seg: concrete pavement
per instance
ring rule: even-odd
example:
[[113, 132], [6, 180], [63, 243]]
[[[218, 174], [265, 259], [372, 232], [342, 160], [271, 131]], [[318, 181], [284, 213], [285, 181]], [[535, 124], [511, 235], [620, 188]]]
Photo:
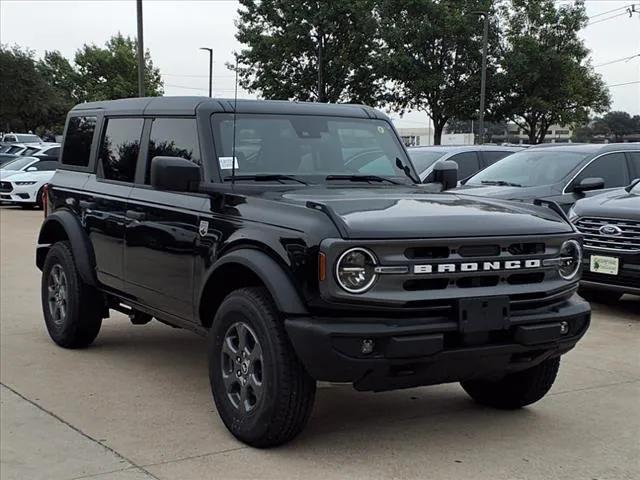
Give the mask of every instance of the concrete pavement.
[[596, 307], [591, 329], [580, 345], [563, 359], [558, 380], [545, 400], [515, 413], [498, 411], [475, 406], [457, 384], [384, 393], [360, 393], [345, 385], [320, 385], [312, 418], [303, 434], [290, 445], [265, 451], [248, 448], [229, 435], [215, 412], [209, 389], [203, 338], [153, 322], [145, 326], [133, 326], [119, 313], [106, 320], [94, 346], [81, 352], [59, 349], [49, 340], [42, 319], [39, 292], [40, 276], [34, 264], [34, 249], [42, 212], [0, 206], [0, 479], [96, 479], [100, 480], [282, 478], [361, 479], [416, 478], [449, 479], [640, 479], [640, 300], [626, 296], [616, 307]]

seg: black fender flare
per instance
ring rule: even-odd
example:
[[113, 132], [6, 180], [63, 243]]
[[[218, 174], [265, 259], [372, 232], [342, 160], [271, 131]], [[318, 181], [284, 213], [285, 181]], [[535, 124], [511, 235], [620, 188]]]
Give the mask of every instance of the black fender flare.
[[60, 210], [49, 215], [42, 224], [38, 238], [38, 242], [36, 258], [36, 264], [40, 270], [43, 267], [46, 254], [53, 243], [60, 240], [59, 233], [62, 228], [71, 246], [76, 266], [81, 277], [84, 282], [93, 286], [97, 286], [97, 279], [95, 269], [95, 255], [88, 236], [76, 215], [66, 210]]
[[[286, 314], [299, 315], [309, 315], [301, 297], [292, 280], [277, 262], [267, 254], [259, 250], [250, 248], [240, 248], [222, 256], [214, 265], [203, 286], [207, 284], [210, 278], [223, 266], [232, 263], [239, 264], [249, 269], [257, 275], [269, 291], [279, 311]], [[201, 291], [199, 300], [202, 300], [203, 291]]]

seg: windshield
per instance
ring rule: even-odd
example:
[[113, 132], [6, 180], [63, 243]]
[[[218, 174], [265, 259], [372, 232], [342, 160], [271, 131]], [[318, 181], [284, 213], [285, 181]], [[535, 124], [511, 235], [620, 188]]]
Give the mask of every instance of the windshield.
[[[235, 175], [250, 180], [252, 176], [260, 176], [282, 182], [286, 181], [316, 183], [324, 183], [330, 181], [349, 181], [367, 179], [374, 181], [389, 179], [394, 182], [413, 183], [408, 174], [414, 175], [405, 152], [393, 130], [387, 122], [380, 120], [359, 119], [321, 116], [238, 114], [236, 120], [235, 143]], [[232, 177], [234, 142], [233, 114], [215, 114], [212, 118], [216, 150], [223, 179]], [[293, 178], [288, 180], [277, 176], [283, 175]]]
[[440, 150], [422, 149], [408, 149], [409, 155], [417, 171], [421, 174], [447, 153], [448, 152]]
[[18, 142], [25, 143], [31, 143], [42, 142], [42, 140], [39, 136], [31, 134], [18, 134], [16, 135]]
[[20, 158], [15, 160], [14, 160], [3, 165], [0, 168], [6, 170], [15, 171], [20, 170], [35, 161], [33, 158]]
[[578, 166], [589, 155], [585, 153], [554, 150], [532, 149], [513, 154], [488, 167], [469, 179], [465, 185], [482, 185], [501, 184], [526, 187], [547, 185], [557, 183], [563, 179]]

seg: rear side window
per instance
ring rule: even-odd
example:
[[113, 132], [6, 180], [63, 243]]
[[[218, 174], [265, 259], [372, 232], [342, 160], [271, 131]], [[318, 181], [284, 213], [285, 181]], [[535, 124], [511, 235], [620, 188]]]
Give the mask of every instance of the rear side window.
[[88, 167], [92, 141], [96, 124], [96, 116], [76, 116], [70, 118], [64, 142], [62, 163], [66, 165], [81, 166]]
[[447, 160], [454, 160], [458, 165], [458, 178], [463, 179], [467, 178], [475, 173], [480, 169], [479, 160], [475, 152], [465, 152], [454, 155]]
[[43, 160], [38, 162], [33, 165], [38, 171], [52, 171], [56, 170], [58, 166], [58, 162], [56, 161]]
[[97, 176], [105, 179], [126, 182], [133, 182], [134, 180], [140, 145], [143, 123], [143, 118], [119, 118], [115, 119], [107, 119], [105, 131], [100, 145]]
[[481, 154], [487, 165], [490, 165], [515, 152], [507, 151], [482, 151]]
[[640, 178], [640, 152], [627, 152], [628, 157], [629, 156], [631, 163], [632, 173], [633, 179], [638, 178]]
[[55, 148], [51, 148], [43, 153], [46, 155], [52, 157], [58, 157], [60, 153], [60, 147], [53, 147]]
[[201, 158], [198, 140], [196, 121], [194, 118], [155, 118], [152, 125], [149, 142], [146, 183], [150, 182], [150, 170], [151, 160], [157, 156], [163, 156], [180, 157], [189, 160], [198, 165], [201, 165]]

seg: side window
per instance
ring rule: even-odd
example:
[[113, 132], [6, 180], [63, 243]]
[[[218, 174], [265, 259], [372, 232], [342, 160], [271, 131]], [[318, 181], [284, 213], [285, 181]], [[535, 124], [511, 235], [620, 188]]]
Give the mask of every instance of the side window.
[[106, 120], [105, 132], [100, 145], [98, 167], [98, 176], [105, 179], [126, 182], [133, 182], [139, 153], [143, 122], [143, 118], [112, 118]]
[[56, 170], [58, 166], [58, 162], [56, 161], [45, 160], [41, 161], [40, 161], [33, 165], [38, 171], [51, 171]]
[[624, 153], [619, 152], [604, 155], [594, 161], [580, 173], [574, 182], [575, 185], [586, 178], [598, 177], [604, 179], [605, 183], [605, 188], [610, 188], [626, 186], [629, 182], [626, 159]]
[[630, 152], [626, 152], [630, 160], [631, 166], [631, 180], [634, 180], [636, 178], [640, 178], [640, 151], [637, 152], [634, 151]]
[[447, 160], [454, 160], [458, 165], [458, 179], [464, 179], [472, 175], [477, 172], [480, 168], [479, 162], [476, 152], [464, 152], [452, 156]]
[[515, 152], [507, 151], [484, 151], [480, 153], [488, 166], [493, 164], [505, 157]]
[[54, 147], [52, 148], [51, 148], [45, 152], [44, 152], [47, 156], [54, 157], [59, 157], [60, 151], [60, 147]]
[[147, 170], [145, 183], [149, 183], [150, 179], [150, 170], [151, 160], [157, 156], [164, 156], [181, 157], [191, 161], [197, 165], [201, 165], [201, 158], [198, 141], [197, 126], [195, 118], [155, 118], [152, 124], [149, 142], [149, 146], [147, 158]]
[[96, 117], [81, 116], [71, 117], [69, 121], [64, 142], [62, 163], [67, 165], [80, 166], [88, 166], [92, 142], [96, 124]]

